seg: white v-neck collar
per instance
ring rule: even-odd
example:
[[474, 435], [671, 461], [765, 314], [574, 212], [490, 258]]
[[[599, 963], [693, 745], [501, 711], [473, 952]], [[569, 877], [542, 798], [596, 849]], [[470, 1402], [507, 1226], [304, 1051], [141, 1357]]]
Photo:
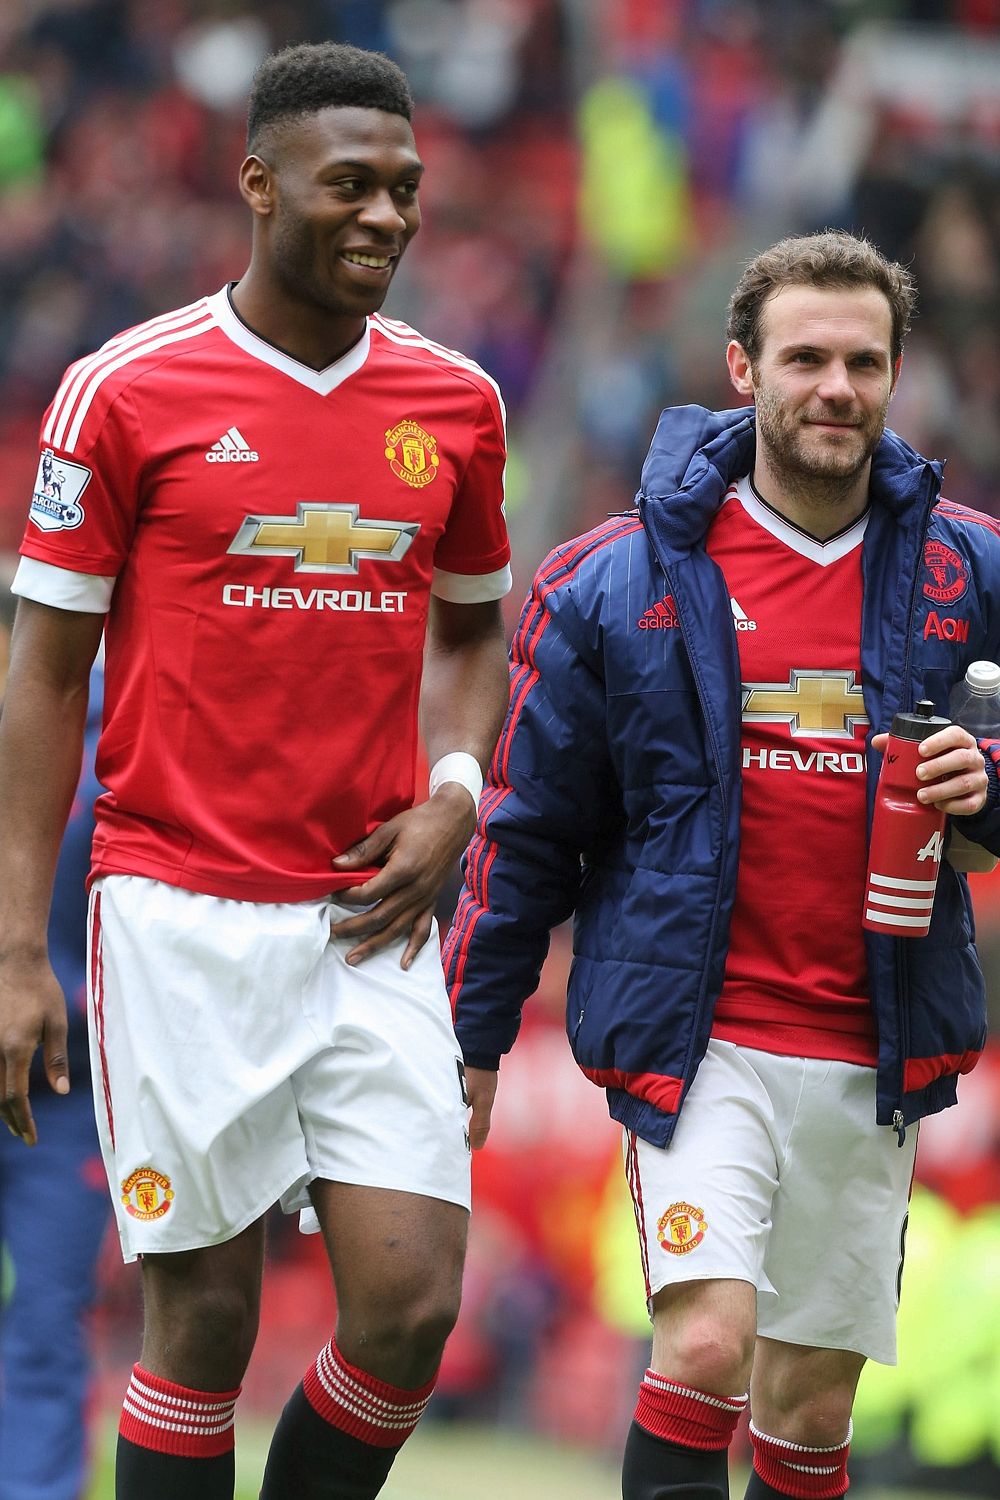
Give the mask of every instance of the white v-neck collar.
[[361, 339], [337, 360], [321, 371], [317, 371], [288, 355], [263, 339], [239, 319], [230, 302], [228, 286], [206, 299], [209, 311], [228, 338], [246, 353], [280, 371], [295, 381], [325, 397], [364, 365], [370, 352], [370, 326], [367, 320]]
[[861, 544], [870, 516], [870, 507], [846, 529], [825, 541], [820, 541], [797, 527], [761, 500], [753, 490], [749, 476], [744, 476], [734, 484], [735, 495], [748, 515], [775, 538], [802, 556], [822, 566], [826, 566], [841, 559]]

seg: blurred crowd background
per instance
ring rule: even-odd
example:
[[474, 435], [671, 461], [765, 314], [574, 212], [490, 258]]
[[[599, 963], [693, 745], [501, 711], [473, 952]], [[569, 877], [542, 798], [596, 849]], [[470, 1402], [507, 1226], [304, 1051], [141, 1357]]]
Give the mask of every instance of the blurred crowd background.
[[[35, 471], [37, 423], [67, 363], [125, 327], [214, 290], [245, 268], [250, 228], [236, 189], [249, 78], [266, 51], [289, 42], [330, 38], [385, 50], [406, 68], [417, 100], [416, 133], [425, 162], [424, 226], [395, 281], [387, 311], [476, 358], [503, 386], [510, 416], [509, 512], [516, 577], [511, 622], [531, 572], [549, 545], [630, 504], [659, 408], [677, 402], [735, 405], [723, 362], [725, 303], [743, 259], [783, 233], [839, 225], [862, 231], [916, 271], [921, 299], [890, 421], [918, 449], [946, 460], [946, 494], [1000, 517], [1000, 0], [314, 0], [4, 0], [0, 10], [0, 550], [17, 548]], [[496, 1421], [611, 1450], [620, 1447], [646, 1351], [640, 1272], [617, 1146], [600, 1094], [573, 1071], [561, 1032], [567, 935], [561, 934], [502, 1081], [494, 1143], [476, 1163], [478, 1201], [463, 1317], [448, 1354], [435, 1419]], [[994, 1050], [962, 1087], [963, 1106], [923, 1129], [903, 1309], [901, 1370], [866, 1374], [857, 1415], [855, 1488], [949, 1473], [948, 1488], [1000, 1494], [1000, 1061]], [[247, 1399], [270, 1411], [299, 1377], [331, 1315], [315, 1244], [275, 1224], [262, 1339], [248, 1380]], [[109, 1408], [121, 1401], [120, 1367], [134, 1356], [138, 1285], [108, 1244], [94, 1329]], [[1000, 882], [976, 877], [977, 916], [1000, 1022]], [[864, 1219], [842, 1231], [864, 1241]]]

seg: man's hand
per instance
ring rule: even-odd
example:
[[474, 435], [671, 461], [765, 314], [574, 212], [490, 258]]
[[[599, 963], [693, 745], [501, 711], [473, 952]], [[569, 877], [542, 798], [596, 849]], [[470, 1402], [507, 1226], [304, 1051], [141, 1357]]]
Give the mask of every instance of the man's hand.
[[62, 992], [45, 958], [26, 959], [0, 953], [0, 1117], [12, 1132], [30, 1146], [37, 1144], [37, 1132], [28, 1100], [29, 1069], [36, 1047], [42, 1046], [46, 1074], [50, 1085], [58, 1095], [69, 1093], [66, 1005]]
[[481, 1149], [486, 1143], [490, 1131], [492, 1110], [498, 1085], [498, 1071], [465, 1067], [466, 1089], [472, 1112], [469, 1126], [471, 1147], [475, 1150]]
[[431, 799], [392, 818], [359, 843], [332, 861], [339, 873], [378, 864], [384, 867], [366, 883], [334, 893], [337, 903], [370, 907], [364, 912], [331, 925], [333, 937], [359, 942], [347, 955], [347, 961], [355, 965], [403, 937], [408, 938], [400, 966], [407, 970], [430, 934], [435, 905], [442, 886], [467, 845], [475, 827], [476, 810], [468, 791], [459, 783], [444, 782]]
[[[952, 816], [971, 816], [979, 812], [985, 804], [989, 784], [982, 753], [974, 737], [959, 725], [953, 724], [924, 739], [919, 746], [920, 763], [917, 768], [918, 785], [917, 798], [921, 803], [935, 806]], [[871, 743], [873, 749], [883, 752], [889, 736], [884, 733], [873, 736]]]

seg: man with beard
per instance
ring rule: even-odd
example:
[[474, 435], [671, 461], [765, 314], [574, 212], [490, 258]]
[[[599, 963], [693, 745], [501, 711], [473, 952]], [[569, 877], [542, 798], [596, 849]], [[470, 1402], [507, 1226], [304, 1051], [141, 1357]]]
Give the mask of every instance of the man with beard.
[[[496, 386], [473, 362], [378, 314], [401, 256], [418, 228], [420, 175], [406, 78], [385, 56], [329, 44], [291, 48], [266, 60], [253, 83], [240, 188], [254, 221], [250, 267], [235, 286], [122, 334], [69, 369], [42, 424], [42, 457], [14, 591], [22, 595], [0, 738], [0, 1117], [30, 1146], [37, 1136], [28, 1096], [29, 1061], [39, 1045], [55, 1093], [68, 1092], [65, 1007], [44, 951], [51, 869], [78, 772], [89, 665], [105, 631], [107, 675], [90, 901], [91, 1038], [101, 1140], [126, 1260], [141, 1259], [146, 1328], [120, 1419], [118, 1500], [229, 1500], [234, 1491], [233, 1414], [257, 1329], [266, 1211], [277, 1201], [323, 1231], [338, 1296], [338, 1327], [283, 1410], [261, 1490], [265, 1500], [367, 1500], [381, 1490], [393, 1458], [425, 1409], [458, 1304], [469, 1204], [469, 1149], [461, 1067], [433, 928], [434, 900], [474, 828], [476, 802], [508, 696], [499, 600], [510, 584], [502, 508], [503, 412]], [[429, 799], [414, 806], [418, 701], [432, 767]]]
[[[927, 695], [940, 713], [970, 660], [1000, 652], [1000, 538], [995, 521], [939, 498], [940, 470], [884, 427], [914, 298], [909, 274], [852, 234], [833, 231], [781, 241], [750, 262], [731, 297], [727, 359], [732, 385], [757, 408], [713, 413], [690, 407], [664, 412], [644, 470], [637, 507], [556, 550], [539, 570], [514, 642], [511, 703], [497, 749], [445, 958], [473, 1106], [472, 1145], [486, 1141], [500, 1057], [513, 1043], [523, 1002], [535, 986], [551, 926], [575, 914], [575, 958], [566, 1013], [575, 1057], [621, 1124], [653, 1327], [652, 1363], [642, 1383], [622, 1467], [624, 1500], [716, 1500], [729, 1495], [727, 1449], [749, 1396], [754, 1467], [746, 1497], [838, 1497], [846, 1491], [852, 1401], [865, 1358], [895, 1362], [895, 1319], [918, 1118], [955, 1102], [957, 1075], [972, 1068], [984, 1041], [985, 1002], [965, 877], [942, 868], [929, 937], [905, 941], [861, 929], [872, 796], [891, 717]], [[924, 740], [915, 796], [947, 813], [969, 838], [1000, 850], [1000, 751], [952, 725]]]

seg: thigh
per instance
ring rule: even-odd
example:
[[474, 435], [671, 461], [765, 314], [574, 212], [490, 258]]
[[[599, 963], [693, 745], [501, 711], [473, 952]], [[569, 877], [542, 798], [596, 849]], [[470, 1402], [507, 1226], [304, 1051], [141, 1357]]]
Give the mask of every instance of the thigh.
[[[312, 1184], [313, 1201], [323, 1231], [337, 1295], [337, 1343], [345, 1358], [394, 1383], [410, 1386], [427, 1379], [440, 1360], [440, 1350], [458, 1315], [469, 1215], [461, 1206], [421, 1195], [318, 1180]], [[426, 1342], [432, 1352], [426, 1369], [419, 1362], [419, 1347]], [[418, 1351], [418, 1364], [412, 1364], [414, 1346]]]
[[459, 1205], [411, 1193], [319, 1180], [312, 1184], [311, 1192], [331, 1263], [341, 1316], [352, 1317], [374, 1303], [387, 1307], [409, 1305], [420, 1299], [436, 1299], [460, 1288], [470, 1215]]
[[[293, 1079], [313, 1179], [438, 1199], [468, 1211], [470, 1203], [470, 1155], [463, 1066], [452, 1023], [435, 930], [408, 970], [401, 969], [402, 942], [354, 967], [345, 963], [351, 942], [331, 940], [323, 960], [323, 986], [313, 1024], [326, 1045]], [[344, 910], [331, 907], [334, 920]], [[285, 1199], [286, 1210], [300, 1205]]]
[[[458, 1205], [420, 1195], [319, 1180], [312, 1184], [313, 1198], [326, 1241], [337, 1294], [336, 1345], [347, 1363], [405, 1390], [414, 1390], [432, 1379], [440, 1363], [442, 1349], [458, 1315], [468, 1219], [468, 1213]], [[317, 1368], [323, 1381], [322, 1365], [330, 1353], [324, 1350]]]
[[759, 1332], [769, 1338], [803, 1346], [846, 1351], [889, 1364], [896, 1363], [895, 1325], [917, 1134], [911, 1127], [901, 1148], [894, 1131], [875, 1125], [875, 1070], [815, 1059], [807, 1064], [808, 1078], [785, 1145], [765, 1270], [778, 1295], [762, 1294], [759, 1306]]
[[626, 1133], [625, 1142], [626, 1169], [635, 1211], [649, 1299], [665, 1287], [696, 1280], [741, 1280], [756, 1288], [768, 1285], [762, 1268], [771, 1221], [771, 1202], [777, 1188], [776, 1127], [774, 1107], [754, 1070], [731, 1044], [712, 1042], [687, 1097], [671, 1144], [663, 1150]]

